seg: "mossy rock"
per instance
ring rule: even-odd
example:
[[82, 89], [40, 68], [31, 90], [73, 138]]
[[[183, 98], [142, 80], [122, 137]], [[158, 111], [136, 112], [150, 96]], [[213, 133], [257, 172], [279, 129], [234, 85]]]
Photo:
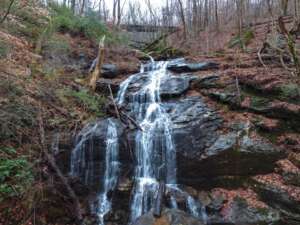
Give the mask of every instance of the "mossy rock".
[[297, 104], [300, 104], [300, 86], [297, 84], [296, 84], [291, 83], [287, 84], [280, 86], [280, 97], [283, 99], [287, 99], [289, 101], [293, 102]]

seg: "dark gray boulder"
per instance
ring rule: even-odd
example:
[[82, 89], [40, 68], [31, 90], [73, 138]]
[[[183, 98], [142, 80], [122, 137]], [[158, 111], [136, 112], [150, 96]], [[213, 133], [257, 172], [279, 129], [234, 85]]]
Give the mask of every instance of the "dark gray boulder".
[[260, 138], [251, 138], [246, 136], [240, 137], [235, 133], [231, 133], [219, 136], [213, 145], [205, 149], [201, 149], [202, 146], [195, 145], [189, 140], [186, 145], [191, 147], [189, 151], [186, 147], [184, 152], [178, 151], [177, 161], [178, 167], [178, 175], [180, 182], [190, 185], [196, 185], [202, 182], [204, 178], [208, 178], [222, 176], [245, 176], [268, 173], [273, 171], [275, 162], [279, 159], [283, 158], [285, 155], [280, 149]]
[[219, 64], [214, 62], [193, 63], [179, 62], [180, 63], [176, 62], [172, 63], [169, 63], [169, 66], [168, 64], [167, 69], [173, 72], [181, 73], [188, 72], [193, 72], [207, 70], [217, 69], [219, 68]]
[[102, 66], [101, 71], [101, 75], [102, 77], [111, 79], [115, 78], [119, 75], [119, 71], [116, 65], [110, 64], [105, 64], [103, 65]]
[[[190, 89], [191, 85], [191, 81], [195, 80], [195, 77], [185, 74], [186, 75], [176, 76], [171, 76], [171, 75], [163, 79], [160, 84], [160, 95], [163, 100], [167, 100], [167, 99], [179, 97], [183, 95]], [[134, 101], [134, 96], [136, 96], [137, 92], [141, 90], [144, 87], [145, 83], [151, 82], [150, 81], [150, 79], [146, 73], [139, 73], [141, 74], [136, 74], [129, 85], [127, 90], [126, 97], [127, 101], [130, 102]]]
[[184, 75], [182, 76], [171, 76], [161, 82], [160, 89], [160, 96], [164, 99], [175, 97], [178, 97], [182, 95], [188, 91], [190, 87], [190, 82], [192, 79], [192, 77], [190, 76]]
[[194, 80], [193, 82], [193, 86], [197, 89], [202, 90], [200, 89], [205, 89], [216, 88], [220, 86], [218, 83], [220, 77], [218, 75], [214, 74], [210, 75], [208, 75]]

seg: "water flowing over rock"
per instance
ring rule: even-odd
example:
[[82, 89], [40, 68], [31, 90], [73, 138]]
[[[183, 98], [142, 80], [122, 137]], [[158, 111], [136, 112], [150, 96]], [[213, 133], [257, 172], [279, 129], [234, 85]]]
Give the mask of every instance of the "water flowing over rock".
[[[107, 159], [106, 154], [109, 149], [111, 140], [109, 139], [107, 132], [111, 129], [111, 125], [113, 122], [115, 129], [115, 137], [110, 138], [118, 143], [115, 143], [118, 147], [120, 153], [119, 160], [124, 162], [127, 157], [126, 150], [126, 144], [123, 139], [124, 131], [122, 126], [118, 120], [114, 119], [105, 119], [86, 125], [82, 130], [77, 136], [74, 150], [72, 151], [71, 162], [71, 175], [75, 176], [80, 178], [82, 182], [94, 189], [99, 190], [103, 188], [103, 184], [98, 182], [98, 181], [102, 179], [104, 175], [106, 161]], [[115, 138], [118, 137], [118, 140]]]
[[[94, 188], [98, 192], [91, 203], [91, 207], [94, 213], [98, 215], [100, 225], [105, 224], [105, 220], [120, 224], [134, 224], [139, 225], [160, 223], [173, 225], [182, 224], [209, 224], [213, 218], [216, 224], [253, 224], [268, 221], [268, 217], [256, 217], [251, 221], [246, 220], [256, 213], [239, 204], [233, 205], [230, 220], [220, 222], [218, 217], [207, 214], [205, 205], [194, 195], [184, 190], [183, 185], [188, 185], [197, 188], [210, 179], [218, 179], [228, 176], [246, 176], [272, 172], [275, 161], [285, 156], [280, 150], [263, 139], [251, 137], [244, 132], [242, 128], [233, 132], [221, 135], [220, 130], [223, 124], [223, 120], [217, 112], [209, 108], [200, 96], [188, 96], [187, 92], [196, 83], [200, 87], [215, 85], [218, 76], [214, 75], [199, 79], [188, 74], [174, 75], [167, 68], [186, 62], [179, 60], [168, 62], [152, 62], [141, 67], [140, 73], [132, 75], [116, 86], [117, 94], [116, 103], [134, 119], [141, 129], [128, 130], [116, 119], [109, 118], [87, 125], [78, 135], [75, 148], [72, 154], [72, 163], [71, 175], [79, 177], [85, 184]], [[190, 70], [211, 66], [216, 69], [216, 64], [192, 65]], [[163, 209], [161, 217], [156, 219], [153, 215], [154, 207], [157, 214]], [[245, 217], [243, 221], [238, 219], [239, 210]], [[132, 153], [128, 147], [128, 143], [131, 147]], [[110, 83], [111, 79], [104, 82]], [[164, 187], [162, 192], [160, 187]]]

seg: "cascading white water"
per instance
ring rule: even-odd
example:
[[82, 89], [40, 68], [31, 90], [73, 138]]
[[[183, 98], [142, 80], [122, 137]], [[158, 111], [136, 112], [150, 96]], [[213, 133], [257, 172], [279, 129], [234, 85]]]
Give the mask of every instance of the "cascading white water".
[[[105, 163], [103, 179], [99, 180], [102, 184], [101, 190], [98, 190], [97, 199], [91, 203], [92, 210], [97, 214], [99, 221], [99, 225], [104, 225], [104, 218], [107, 213], [111, 210], [111, 198], [109, 195], [110, 192], [114, 190], [116, 186], [118, 181], [119, 167], [118, 154], [119, 156], [119, 148], [117, 128], [113, 120], [108, 119], [106, 135], [105, 152]], [[95, 166], [93, 156], [95, 155], [93, 151], [100, 151], [103, 149], [95, 147], [103, 147], [101, 146], [94, 146], [93, 139], [99, 125], [97, 122], [94, 126], [84, 129], [79, 134], [76, 141], [76, 145], [72, 153], [71, 160], [71, 175], [81, 177], [84, 181], [87, 186], [94, 183], [96, 179], [94, 175], [96, 171], [94, 170], [98, 170], [101, 172], [100, 166]]]
[[84, 183], [88, 185], [92, 183], [94, 178], [94, 161], [92, 158], [94, 150], [94, 146], [95, 145], [91, 144], [87, 147], [89, 141], [95, 132], [98, 126], [97, 122], [96, 124], [91, 127], [84, 129], [77, 135], [75, 148], [73, 149], [71, 157], [71, 172], [70, 172], [72, 176], [76, 176], [82, 178]]
[[[134, 187], [132, 193], [130, 212], [130, 222], [134, 222], [138, 217], [148, 212], [153, 208], [155, 199], [158, 191], [160, 182], [165, 183], [167, 188], [181, 192], [185, 198], [187, 208], [190, 214], [206, 222], [206, 216], [205, 209], [189, 195], [178, 187], [176, 179], [176, 151], [173, 140], [172, 133], [172, 122], [164, 108], [160, 96], [160, 89], [162, 80], [167, 79], [169, 75], [166, 69], [168, 62], [155, 62], [152, 60], [151, 64], [142, 65], [140, 73], [131, 76], [122, 83], [119, 90], [116, 101], [119, 106], [128, 103], [129, 111], [142, 129], [137, 131], [135, 138], [135, 153], [137, 161], [134, 174]], [[99, 219], [99, 225], [104, 225], [104, 218], [111, 209], [111, 198], [110, 194], [115, 188], [118, 182], [119, 166], [118, 158], [119, 150], [119, 145], [117, 128], [115, 123], [112, 119], [108, 119], [106, 135], [105, 154], [105, 166], [103, 179], [99, 180], [103, 187], [99, 190], [96, 201], [91, 205]], [[93, 137], [99, 127], [97, 122], [94, 126], [89, 126], [80, 132], [76, 141], [76, 146], [72, 153], [71, 160], [71, 174], [82, 178], [87, 185], [94, 183], [96, 178], [94, 175], [102, 168], [94, 165], [93, 157], [97, 151], [103, 151], [102, 146], [94, 146]], [[147, 79], [136, 92], [130, 92], [129, 87], [142, 77]], [[170, 196], [170, 206], [177, 209], [178, 205], [175, 196]]]
[[[162, 105], [160, 95], [160, 91], [161, 81], [170, 75], [166, 71], [167, 62], [160, 62], [156, 63], [152, 62], [152, 70], [147, 71], [148, 81], [138, 91], [128, 98], [131, 106], [130, 108], [136, 120], [139, 124], [142, 130], [137, 132], [135, 140], [135, 151], [137, 162], [135, 173], [135, 183], [132, 195], [131, 212], [130, 222], [133, 222], [140, 216], [150, 211], [154, 204], [154, 200], [158, 191], [159, 182], [163, 182], [169, 187], [177, 189], [176, 180], [176, 153], [172, 137], [172, 122]], [[196, 217], [200, 217], [204, 220], [204, 212], [192, 197], [185, 193], [186, 197], [187, 207], [191, 214]], [[117, 99], [117, 104], [124, 104], [126, 93], [129, 86], [140, 75], [138, 74], [130, 77], [121, 84]], [[177, 208], [177, 204], [176, 200], [172, 195], [170, 204], [173, 208]], [[145, 67], [142, 65], [141, 73], [145, 73]], [[203, 215], [199, 215], [201, 211]]]
[[132, 110], [134, 113], [137, 120], [143, 131], [138, 131], [135, 141], [135, 149], [137, 161], [137, 164], [135, 172], [135, 186], [133, 191], [133, 195], [131, 207], [131, 221], [133, 221], [143, 214], [149, 211], [153, 206], [155, 197], [158, 190], [158, 184], [160, 180], [166, 183], [176, 183], [176, 166], [175, 168], [176, 153], [173, 144], [171, 132], [171, 122], [168, 115], [162, 107], [161, 104], [159, 91], [162, 78], [166, 75], [166, 68], [167, 63], [163, 62], [158, 64], [158, 68], [148, 73], [149, 79], [148, 83], [135, 93], [132, 100]]
[[103, 190], [98, 196], [97, 214], [100, 221], [100, 225], [104, 225], [104, 217], [111, 209], [111, 201], [108, 195], [109, 192], [114, 190], [117, 184], [118, 178], [119, 168], [118, 153], [119, 155], [118, 137], [117, 130], [116, 126], [113, 121], [109, 119], [107, 131], [106, 145], [105, 166], [105, 172], [103, 180], [104, 180]]

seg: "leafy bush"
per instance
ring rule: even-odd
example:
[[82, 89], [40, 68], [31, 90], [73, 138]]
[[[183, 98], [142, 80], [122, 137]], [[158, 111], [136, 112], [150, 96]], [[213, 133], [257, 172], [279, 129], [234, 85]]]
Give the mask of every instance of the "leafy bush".
[[13, 148], [3, 147], [5, 148], [0, 148], [0, 202], [9, 197], [17, 196], [23, 194], [30, 186], [33, 181], [33, 176], [32, 167], [26, 157], [22, 156], [18, 156], [16, 150]]

